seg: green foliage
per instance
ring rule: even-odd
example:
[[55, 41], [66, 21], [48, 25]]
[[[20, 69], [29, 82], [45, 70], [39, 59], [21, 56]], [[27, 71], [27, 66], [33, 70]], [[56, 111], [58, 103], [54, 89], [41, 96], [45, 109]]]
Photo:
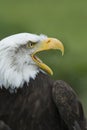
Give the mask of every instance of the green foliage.
[[55, 37], [60, 39], [63, 43], [65, 47], [65, 54], [63, 57], [57, 52], [52, 51], [44, 53], [42, 53], [42, 58], [45, 62], [46, 63], [53, 68], [54, 72], [54, 79], [62, 79], [66, 81], [71, 84], [71, 86], [75, 89], [83, 103], [86, 113], [87, 111], [87, 100], [86, 102], [87, 95], [86, 93], [87, 89], [87, 60], [86, 55], [87, 57], [87, 6], [87, 1], [85, 0], [72, 0], [74, 1], [68, 0], [43, 0], [45, 1], [39, 0], [35, 0], [37, 1], [31, 0], [14, 0], [16, 1], [10, 0], [0, 0], [0, 39], [4, 38], [3, 37], [17, 33], [24, 32], [36, 33], [38, 34], [42, 33], [47, 35], [51, 37]]

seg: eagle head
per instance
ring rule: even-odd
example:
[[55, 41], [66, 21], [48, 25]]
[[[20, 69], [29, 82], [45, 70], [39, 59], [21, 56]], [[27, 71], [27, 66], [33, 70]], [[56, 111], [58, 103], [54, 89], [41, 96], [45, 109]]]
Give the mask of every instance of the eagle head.
[[30, 78], [35, 79], [36, 75], [40, 72], [39, 71], [47, 72], [47, 73], [52, 75], [53, 74], [52, 70], [37, 57], [36, 54], [37, 53], [41, 51], [52, 49], [58, 49], [62, 51], [62, 55], [64, 53], [64, 49], [63, 45], [60, 41], [55, 38], [48, 38], [47, 36], [43, 35], [38, 35], [27, 33], [19, 33], [21, 34], [16, 34], [5, 38], [0, 41], [0, 87], [4, 87], [3, 86], [7, 89], [9, 88], [13, 89], [18, 88], [23, 86], [24, 82], [29, 82]]

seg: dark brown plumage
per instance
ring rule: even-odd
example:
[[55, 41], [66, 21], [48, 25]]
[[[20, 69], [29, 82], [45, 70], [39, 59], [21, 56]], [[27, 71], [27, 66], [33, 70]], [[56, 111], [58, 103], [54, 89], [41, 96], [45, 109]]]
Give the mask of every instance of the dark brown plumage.
[[25, 83], [23, 88], [19, 88], [16, 93], [10, 93], [8, 89], [6, 90], [3, 85], [3, 89], [0, 89], [0, 130], [47, 130], [87, 130], [87, 126], [86, 121], [81, 103], [78, 98], [77, 96], [70, 86], [68, 85], [63, 81], [54, 81], [47, 75], [41, 72], [40, 72], [34, 80], [31, 79], [29, 84], [27, 84]]

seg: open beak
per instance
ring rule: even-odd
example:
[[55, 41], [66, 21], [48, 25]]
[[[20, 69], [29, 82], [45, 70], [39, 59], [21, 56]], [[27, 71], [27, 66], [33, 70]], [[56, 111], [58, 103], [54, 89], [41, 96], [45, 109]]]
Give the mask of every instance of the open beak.
[[63, 45], [58, 39], [54, 38], [48, 38], [44, 40], [39, 43], [36, 50], [35, 50], [31, 56], [33, 60], [40, 68], [46, 72], [51, 75], [53, 75], [53, 72], [50, 67], [49, 67], [45, 64], [36, 56], [35, 55], [36, 53], [47, 50], [53, 49], [57, 49], [61, 51], [63, 56], [64, 52], [64, 46]]

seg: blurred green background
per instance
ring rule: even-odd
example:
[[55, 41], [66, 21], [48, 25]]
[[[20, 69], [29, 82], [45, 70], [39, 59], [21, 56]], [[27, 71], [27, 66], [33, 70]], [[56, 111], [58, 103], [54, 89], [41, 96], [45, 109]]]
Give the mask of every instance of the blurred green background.
[[39, 34], [45, 34], [51, 37], [55, 37], [61, 40], [63, 43], [65, 47], [65, 54], [63, 57], [56, 51], [49, 51], [49, 54], [48, 52], [42, 53], [42, 58], [52, 69], [53, 67], [54, 74], [52, 78], [56, 79], [60, 79], [64, 80], [70, 84], [74, 89], [77, 93], [79, 97], [83, 104], [86, 115], [87, 115], [87, 57], [87, 6], [87, 0], [36, 0], [0, 0], [0, 39], [1, 39], [9, 35], [22, 32], [27, 32]]

